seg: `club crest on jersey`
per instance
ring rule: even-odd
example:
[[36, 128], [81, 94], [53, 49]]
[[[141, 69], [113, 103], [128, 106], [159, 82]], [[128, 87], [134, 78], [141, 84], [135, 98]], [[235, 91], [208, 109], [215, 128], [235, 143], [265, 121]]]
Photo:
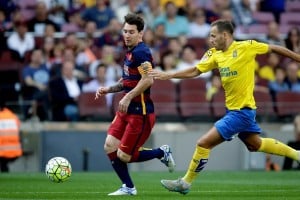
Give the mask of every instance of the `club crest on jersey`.
[[126, 58], [128, 61], [132, 61], [132, 54], [133, 53], [129, 52], [127, 53], [126, 54]]
[[232, 54], [232, 57], [235, 58], [237, 57], [237, 50], [234, 50]]

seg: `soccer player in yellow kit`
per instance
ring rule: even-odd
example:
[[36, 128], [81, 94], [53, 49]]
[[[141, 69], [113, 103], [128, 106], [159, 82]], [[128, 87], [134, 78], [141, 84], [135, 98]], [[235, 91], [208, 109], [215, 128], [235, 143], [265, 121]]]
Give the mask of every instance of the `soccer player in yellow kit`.
[[243, 41], [235, 41], [233, 38], [233, 27], [230, 21], [222, 20], [217, 20], [211, 24], [210, 41], [213, 47], [206, 52], [200, 62], [195, 66], [185, 70], [170, 72], [163, 72], [154, 70], [149, 74], [156, 79], [166, 80], [173, 78], [183, 79], [196, 77], [201, 74], [216, 68], [219, 70], [223, 87], [225, 91], [225, 103], [227, 111], [224, 117], [217, 121], [214, 125], [208, 132], [198, 139], [196, 147], [188, 169], [184, 177], [176, 180], [161, 180], [162, 185], [170, 191], [178, 192], [186, 195], [189, 191], [192, 183], [208, 161], [211, 149], [225, 141], [230, 141], [233, 137], [237, 135], [247, 147], [249, 151], [258, 151], [287, 157], [297, 161], [300, 161], [300, 152], [288, 146], [277, 140], [270, 138], [264, 138], [260, 137], [261, 130], [255, 119], [256, 115], [256, 107], [255, 100], [253, 96], [255, 68], [255, 56], [258, 54], [265, 54], [271, 51], [290, 58], [300, 63], [300, 56], [284, 47], [257, 42], [253, 40]]

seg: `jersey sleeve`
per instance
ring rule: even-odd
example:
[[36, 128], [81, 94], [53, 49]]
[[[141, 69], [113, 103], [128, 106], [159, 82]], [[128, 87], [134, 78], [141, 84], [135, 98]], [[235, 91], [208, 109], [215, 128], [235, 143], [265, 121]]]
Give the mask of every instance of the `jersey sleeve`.
[[217, 63], [215, 61], [214, 55], [216, 51], [215, 49], [211, 49], [205, 52], [205, 53], [197, 65], [196, 64], [197, 69], [203, 73], [210, 71], [215, 68], [217, 67]]
[[253, 51], [254, 54], [266, 54], [269, 50], [269, 45], [265, 43], [258, 42], [254, 40], [249, 40], [247, 41], [249, 49], [249, 50]]
[[152, 60], [152, 56], [150, 52], [146, 51], [136, 51], [134, 55], [135, 60], [137, 67], [138, 70], [141, 75], [143, 75], [147, 74], [151, 71], [153, 67]]

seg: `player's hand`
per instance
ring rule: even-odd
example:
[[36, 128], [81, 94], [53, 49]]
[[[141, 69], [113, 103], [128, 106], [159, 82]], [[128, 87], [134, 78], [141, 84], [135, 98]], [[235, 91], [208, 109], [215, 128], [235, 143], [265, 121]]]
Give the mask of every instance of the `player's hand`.
[[102, 87], [98, 88], [98, 90], [96, 92], [95, 96], [95, 100], [99, 98], [99, 97], [104, 95], [108, 93], [108, 88], [106, 87]]
[[171, 78], [171, 76], [168, 72], [164, 72], [159, 70], [152, 69], [154, 70], [152, 70], [149, 72], [149, 76], [153, 77], [155, 79], [163, 80], [167, 80]]
[[120, 112], [125, 113], [127, 113], [128, 108], [131, 101], [130, 99], [125, 96], [119, 101], [119, 108], [118, 108]]

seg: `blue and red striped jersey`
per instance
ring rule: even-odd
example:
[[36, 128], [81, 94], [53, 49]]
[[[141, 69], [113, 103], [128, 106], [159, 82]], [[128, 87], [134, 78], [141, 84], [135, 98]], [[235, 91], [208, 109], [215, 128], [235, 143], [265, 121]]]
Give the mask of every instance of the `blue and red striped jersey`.
[[[127, 51], [126, 55], [124, 59], [123, 72], [123, 86], [125, 93], [130, 92], [138, 83], [141, 78], [141, 74], [139, 72], [138, 68], [141, 64], [145, 62], [149, 62], [153, 65], [153, 60], [152, 55], [149, 48], [144, 42], [140, 42], [137, 46]], [[145, 115], [154, 112], [154, 106], [152, 101], [150, 97], [150, 87], [144, 91], [144, 92], [132, 99], [132, 100], [128, 108], [128, 112], [126, 113], [133, 114], [141, 114]]]

